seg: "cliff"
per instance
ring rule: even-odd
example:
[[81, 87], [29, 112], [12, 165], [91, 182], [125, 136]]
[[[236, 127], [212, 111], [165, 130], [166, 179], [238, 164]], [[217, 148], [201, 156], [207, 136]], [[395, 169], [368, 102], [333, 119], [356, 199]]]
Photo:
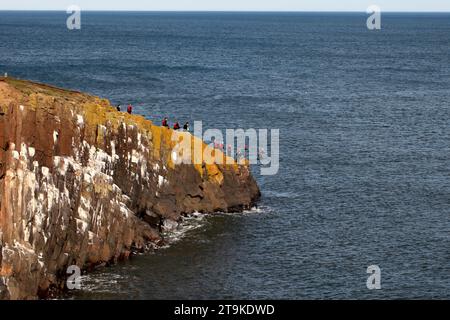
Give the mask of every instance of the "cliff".
[[[81, 93], [16, 79], [0, 78], [0, 299], [33, 299], [47, 296], [50, 292], [63, 288], [68, 265], [76, 265], [84, 269], [129, 257], [132, 252], [163, 244], [162, 227], [180, 221], [182, 216], [194, 212], [238, 211], [252, 206], [259, 197], [259, 190], [246, 165], [174, 165], [172, 157], [173, 149], [172, 130], [157, 126], [140, 116], [117, 112], [107, 100]], [[220, 152], [215, 151], [214, 157], [225, 157]]]

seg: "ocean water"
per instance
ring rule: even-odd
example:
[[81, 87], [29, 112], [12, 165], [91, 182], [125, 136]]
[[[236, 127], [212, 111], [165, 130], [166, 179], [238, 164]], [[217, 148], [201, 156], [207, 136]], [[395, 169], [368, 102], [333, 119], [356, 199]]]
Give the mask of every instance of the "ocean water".
[[[450, 14], [383, 14], [381, 31], [368, 31], [365, 14], [229, 13], [83, 13], [81, 31], [67, 31], [65, 13], [0, 12], [0, 73], [85, 91], [108, 98], [114, 103], [132, 103], [138, 112], [159, 123], [163, 115], [180, 122], [202, 120], [204, 128], [280, 128], [280, 172], [274, 176], [261, 176], [254, 170], [263, 195], [257, 209], [241, 214], [202, 216], [188, 220], [172, 245], [153, 254], [141, 255], [112, 267], [99, 269], [83, 278], [83, 290], [71, 293], [67, 298], [100, 299], [260, 299], [335, 299], [450, 298]], [[367, 269], [370, 265], [380, 265], [382, 290], [367, 290]]]

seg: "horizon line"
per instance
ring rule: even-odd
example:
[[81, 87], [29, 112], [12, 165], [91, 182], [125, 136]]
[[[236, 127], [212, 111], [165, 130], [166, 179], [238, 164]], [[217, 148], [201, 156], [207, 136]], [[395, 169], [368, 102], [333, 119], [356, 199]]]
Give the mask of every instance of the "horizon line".
[[[132, 12], [155, 13], [362, 13], [367, 14], [367, 11], [353, 10], [337, 10], [333, 11], [319, 10], [251, 10], [150, 10], [128, 9], [114, 9], [110, 10], [100, 9], [87, 9], [81, 11], [88, 12]], [[66, 10], [58, 9], [0, 9], [0, 12], [66, 12]], [[418, 11], [411, 10], [409, 11], [399, 11], [387, 10], [385, 11], [380, 11], [383, 13], [450, 13], [450, 11], [422, 11], [424, 10]]]

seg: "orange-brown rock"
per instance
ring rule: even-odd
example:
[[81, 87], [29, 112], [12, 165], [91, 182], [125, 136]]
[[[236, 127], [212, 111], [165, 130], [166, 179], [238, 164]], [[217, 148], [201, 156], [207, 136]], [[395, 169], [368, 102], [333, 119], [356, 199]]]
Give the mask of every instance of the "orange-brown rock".
[[[183, 215], [195, 212], [238, 211], [252, 206], [261, 194], [247, 166], [234, 164], [228, 165], [175, 165], [172, 160], [173, 147], [172, 130], [156, 126], [142, 117], [118, 112], [104, 99], [77, 92], [64, 90], [41, 84], [7, 78], [0, 78], [0, 299], [32, 299], [48, 295], [50, 290], [63, 288], [68, 265], [76, 265], [84, 269], [125, 258], [136, 250], [142, 250], [151, 245], [156, 246], [163, 241], [160, 231], [166, 221], [178, 222]], [[216, 157], [225, 157], [219, 152]]]

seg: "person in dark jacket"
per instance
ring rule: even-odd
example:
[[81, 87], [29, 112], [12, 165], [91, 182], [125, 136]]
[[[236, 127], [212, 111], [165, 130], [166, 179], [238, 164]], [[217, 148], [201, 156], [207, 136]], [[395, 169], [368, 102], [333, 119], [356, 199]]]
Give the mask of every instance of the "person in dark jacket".
[[186, 122], [183, 127], [183, 130], [187, 132], [189, 131], [189, 122]]
[[162, 126], [168, 128], [169, 128], [168, 118], [166, 116], [162, 121]]

